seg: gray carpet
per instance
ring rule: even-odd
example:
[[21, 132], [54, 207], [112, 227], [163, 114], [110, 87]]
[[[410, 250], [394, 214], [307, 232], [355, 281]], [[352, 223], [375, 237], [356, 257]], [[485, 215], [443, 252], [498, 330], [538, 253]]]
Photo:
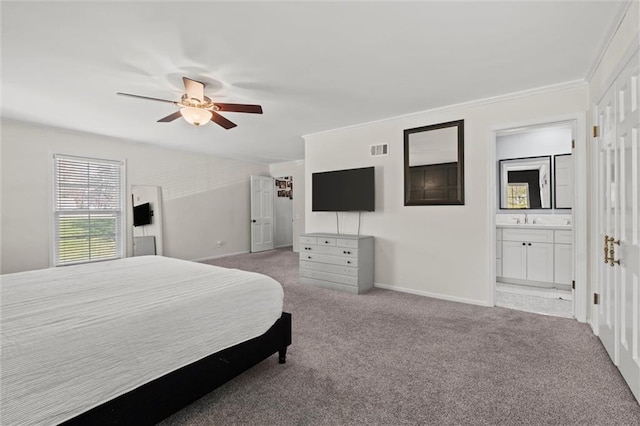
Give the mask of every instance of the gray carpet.
[[279, 365], [273, 356], [163, 422], [163, 425], [309, 425], [521, 424], [640, 425], [640, 407], [590, 328], [573, 320], [533, 314], [502, 308], [486, 308], [377, 289], [360, 296], [298, 284], [297, 253], [281, 249], [273, 251], [229, 257], [209, 262], [217, 265], [254, 271], [270, 275], [282, 283], [285, 291], [285, 310], [293, 314], [293, 340], [286, 365]]

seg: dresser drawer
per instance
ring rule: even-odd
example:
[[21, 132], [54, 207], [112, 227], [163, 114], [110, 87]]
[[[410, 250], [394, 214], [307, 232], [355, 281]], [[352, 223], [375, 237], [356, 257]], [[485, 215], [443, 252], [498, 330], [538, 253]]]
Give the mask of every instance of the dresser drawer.
[[344, 257], [334, 256], [330, 255], [306, 253], [304, 252], [300, 252], [300, 261], [306, 261], [317, 262], [331, 264], [356, 267], [358, 266], [358, 258]]
[[357, 248], [358, 248], [358, 240], [354, 239], [342, 239], [338, 238], [336, 244], [338, 247]]
[[336, 238], [329, 238], [321, 237], [317, 237], [317, 244], [327, 246], [336, 246], [336, 242], [337, 242]]
[[503, 241], [514, 241], [537, 242], [546, 242], [553, 243], [553, 230], [520, 229], [507, 228], [503, 230]]
[[301, 245], [304, 244], [317, 244], [317, 239], [316, 237], [302, 236], [298, 238]]
[[358, 251], [357, 249], [337, 247], [328, 246], [312, 245], [306, 245], [306, 244], [300, 247], [300, 252], [310, 254], [308, 253], [326, 254], [338, 256], [354, 257], [358, 257]]
[[321, 263], [306, 261], [300, 261], [300, 269], [307, 269], [319, 271], [328, 272], [336, 274], [354, 276], [358, 277], [358, 268], [346, 266]]
[[356, 286], [358, 281], [358, 277], [344, 275], [332, 274], [333, 273], [304, 269], [300, 269], [300, 276], [303, 277], [319, 279], [332, 282], [348, 285]]

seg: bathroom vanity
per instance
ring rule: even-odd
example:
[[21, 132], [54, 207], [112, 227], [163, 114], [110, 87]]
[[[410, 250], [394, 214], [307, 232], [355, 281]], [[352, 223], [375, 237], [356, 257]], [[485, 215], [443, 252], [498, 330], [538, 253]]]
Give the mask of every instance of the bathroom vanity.
[[571, 225], [527, 224], [501, 225], [497, 224], [496, 247], [496, 273], [498, 281], [509, 283], [571, 290], [573, 265], [572, 229]]

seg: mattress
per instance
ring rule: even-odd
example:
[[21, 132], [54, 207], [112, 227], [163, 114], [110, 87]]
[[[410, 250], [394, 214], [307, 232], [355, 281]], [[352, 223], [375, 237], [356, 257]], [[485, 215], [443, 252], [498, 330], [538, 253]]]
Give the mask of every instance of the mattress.
[[264, 275], [157, 256], [143, 256], [112, 261], [31, 271], [0, 276], [1, 301], [0, 322], [0, 424], [58, 424], [148, 382], [209, 355], [265, 333], [282, 314], [283, 290], [279, 283]]

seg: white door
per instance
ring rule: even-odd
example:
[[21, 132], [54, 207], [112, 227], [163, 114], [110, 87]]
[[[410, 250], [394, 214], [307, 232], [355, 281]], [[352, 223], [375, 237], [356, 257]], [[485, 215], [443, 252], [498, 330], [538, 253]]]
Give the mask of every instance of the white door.
[[273, 201], [274, 195], [273, 191], [274, 185], [274, 181], [272, 177], [256, 176], [251, 176], [251, 252], [255, 252], [274, 249], [274, 240]]
[[549, 243], [531, 242], [527, 242], [527, 279], [530, 280], [544, 282], [553, 282], [553, 267], [554, 257], [553, 244]]
[[619, 269], [617, 282], [620, 287], [620, 317], [619, 369], [636, 397], [640, 402], [640, 228], [639, 198], [640, 128], [640, 74], [639, 57], [637, 53], [621, 74], [616, 83], [618, 101], [617, 128], [616, 132], [619, 158], [617, 162], [619, 166], [619, 233], [613, 237], [620, 240], [620, 247], [614, 245], [616, 257], [620, 259]]
[[527, 252], [525, 242], [505, 241], [501, 242], [503, 246], [502, 259], [502, 276], [506, 278], [525, 279], [527, 278], [526, 274], [527, 270], [526, 264], [527, 260]]
[[614, 276], [617, 271], [605, 262], [608, 255], [608, 245], [605, 240], [616, 232], [615, 189], [615, 160], [616, 156], [614, 119], [615, 109], [613, 86], [603, 98], [597, 108], [597, 124], [599, 133], [598, 144], [598, 191], [599, 227], [598, 239], [602, 245], [602, 257], [598, 260], [600, 265], [598, 274], [599, 288], [599, 302], [597, 306], [598, 328], [599, 336], [610, 357], [616, 362], [617, 357], [615, 339], [617, 322], [615, 317], [616, 313], [617, 289], [614, 282]]
[[[630, 387], [636, 398], [640, 401], [640, 215], [639, 189], [640, 147], [640, 110], [637, 105], [640, 100], [640, 68], [636, 54], [597, 107], [597, 120], [600, 133], [598, 141], [598, 164], [599, 236], [602, 246], [602, 257], [599, 261], [599, 286], [600, 302], [597, 308], [599, 334], [604, 346]], [[614, 240], [607, 243], [606, 238]]]

